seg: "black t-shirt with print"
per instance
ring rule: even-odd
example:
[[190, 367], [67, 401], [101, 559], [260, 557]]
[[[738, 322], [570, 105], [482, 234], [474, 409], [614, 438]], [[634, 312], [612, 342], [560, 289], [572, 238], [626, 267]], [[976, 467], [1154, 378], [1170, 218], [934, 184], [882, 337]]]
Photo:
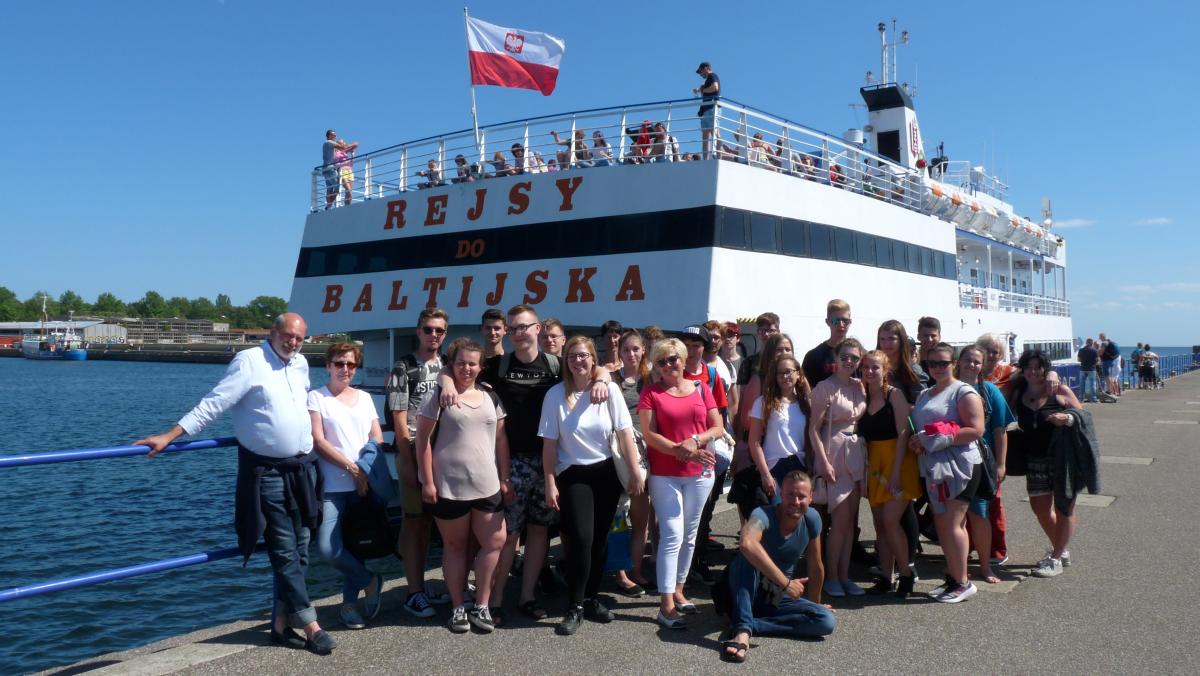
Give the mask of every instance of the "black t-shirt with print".
[[480, 379], [491, 386], [496, 391], [507, 414], [505, 420], [506, 435], [512, 456], [530, 457], [540, 455], [542, 451], [542, 443], [537, 434], [544, 397], [550, 388], [561, 381], [561, 367], [557, 376], [551, 368], [545, 353], [540, 352], [533, 362], [527, 364], [520, 361], [515, 354], [510, 355], [507, 374], [498, 373], [502, 355], [493, 356], [486, 360]]
[[826, 342], [823, 342], [805, 354], [802, 364], [802, 369], [811, 387], [814, 387], [820, 382], [834, 374], [837, 362], [835, 349]]

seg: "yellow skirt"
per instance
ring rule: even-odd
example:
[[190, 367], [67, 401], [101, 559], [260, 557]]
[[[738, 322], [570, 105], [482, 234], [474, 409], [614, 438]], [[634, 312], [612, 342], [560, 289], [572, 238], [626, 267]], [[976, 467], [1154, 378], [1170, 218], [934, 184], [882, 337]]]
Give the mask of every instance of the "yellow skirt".
[[914, 500], [922, 495], [922, 491], [916, 455], [906, 452], [902, 461], [900, 475], [900, 495], [893, 495], [887, 488], [894, 461], [896, 449], [896, 439], [880, 441], [868, 441], [867, 481], [867, 499], [872, 507], [881, 506], [895, 499]]

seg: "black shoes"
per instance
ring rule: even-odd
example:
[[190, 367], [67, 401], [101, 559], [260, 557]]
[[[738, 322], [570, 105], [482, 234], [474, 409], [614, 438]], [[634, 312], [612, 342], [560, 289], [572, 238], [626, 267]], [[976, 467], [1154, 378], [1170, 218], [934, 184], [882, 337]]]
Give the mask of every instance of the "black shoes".
[[907, 575], [909, 576], [900, 575], [898, 579], [897, 586], [895, 592], [895, 597], [902, 600], [907, 598], [913, 592], [916, 575]]
[[273, 627], [270, 632], [270, 639], [272, 644], [297, 649], [306, 647], [306, 639], [300, 634], [290, 627], [286, 627], [282, 632], [276, 632]]
[[600, 623], [607, 623], [612, 622], [615, 618], [614, 613], [597, 599], [585, 599], [583, 606], [584, 616], [589, 620]]
[[555, 628], [556, 634], [564, 636], [574, 635], [582, 622], [584, 613], [584, 609], [582, 605], [572, 605], [568, 609], [564, 618]]
[[337, 644], [331, 635], [326, 630], [321, 630], [316, 632], [313, 636], [306, 641], [305, 648], [317, 655], [325, 655], [330, 654]]

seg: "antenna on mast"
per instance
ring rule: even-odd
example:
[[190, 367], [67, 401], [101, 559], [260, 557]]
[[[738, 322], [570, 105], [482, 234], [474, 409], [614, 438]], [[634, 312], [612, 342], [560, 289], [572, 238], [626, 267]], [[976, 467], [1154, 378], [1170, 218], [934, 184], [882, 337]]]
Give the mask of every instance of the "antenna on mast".
[[907, 45], [909, 41], [909, 34], [907, 30], [899, 32], [899, 38], [895, 38], [897, 27], [897, 18], [892, 18], [892, 30], [893, 40], [889, 43], [888, 36], [888, 28], [886, 22], [879, 22], [876, 27], [880, 35], [881, 57], [881, 84], [896, 83], [898, 79], [898, 46], [902, 44]]

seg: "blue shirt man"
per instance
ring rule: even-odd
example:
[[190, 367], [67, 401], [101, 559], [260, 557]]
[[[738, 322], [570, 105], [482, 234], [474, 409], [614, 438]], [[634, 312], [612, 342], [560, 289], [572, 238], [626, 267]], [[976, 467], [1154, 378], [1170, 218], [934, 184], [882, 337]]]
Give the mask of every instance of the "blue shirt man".
[[[820, 538], [821, 520], [816, 511], [811, 509], [812, 480], [802, 471], [794, 471], [785, 476], [780, 486], [781, 504], [756, 509], [743, 527], [740, 542], [740, 550], [729, 568], [732, 638], [723, 644], [723, 659], [740, 663], [745, 660], [751, 634], [776, 635], [800, 638], [829, 635], [836, 627], [836, 618], [828, 607], [821, 604], [821, 593], [824, 577]], [[795, 577], [800, 559], [807, 559], [807, 577]]]
[[[275, 577], [275, 595], [271, 638], [274, 643], [306, 647], [317, 654], [327, 654], [337, 645], [331, 636], [321, 628], [307, 592], [305, 580], [310, 529], [319, 515], [319, 503], [313, 504], [320, 487], [312, 450], [311, 419], [307, 410], [308, 364], [300, 352], [308, 327], [299, 314], [289, 313], [276, 317], [268, 342], [236, 355], [219, 384], [169, 431], [133, 442], [150, 448], [149, 457], [155, 456], [180, 435], [197, 433], [227, 410], [231, 412], [239, 447], [237, 515], [240, 545], [245, 523], [249, 522], [253, 542], [263, 532]], [[306, 637], [302, 637], [291, 628], [303, 628]]]

